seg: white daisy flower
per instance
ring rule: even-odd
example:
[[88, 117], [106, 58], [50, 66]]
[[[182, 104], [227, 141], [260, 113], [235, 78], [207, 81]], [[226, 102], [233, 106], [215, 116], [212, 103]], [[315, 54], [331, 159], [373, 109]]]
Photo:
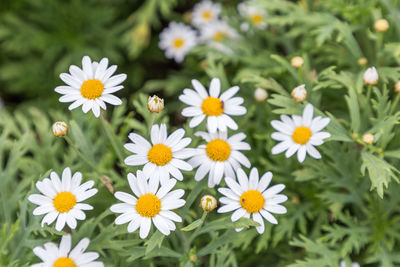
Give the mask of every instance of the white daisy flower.
[[88, 181], [82, 184], [81, 185], [82, 175], [79, 171], [71, 175], [71, 169], [68, 167], [63, 170], [61, 181], [56, 172], [51, 172], [50, 177], [36, 183], [36, 188], [43, 194], [31, 194], [28, 198], [29, 201], [40, 206], [33, 211], [33, 215], [41, 215], [46, 214], [41, 223], [42, 227], [46, 224], [51, 224], [57, 219], [55, 230], [60, 231], [62, 230], [66, 223], [71, 229], [75, 229], [77, 225], [77, 220], [83, 220], [87, 217], [82, 210], [92, 210], [93, 206], [81, 202], [91, 197], [96, 194], [98, 190], [93, 187], [95, 181]]
[[148, 182], [142, 171], [137, 171], [137, 177], [130, 173], [128, 175], [128, 181], [131, 189], [135, 196], [124, 192], [116, 192], [115, 197], [125, 203], [114, 204], [110, 208], [111, 211], [117, 213], [123, 213], [115, 219], [115, 223], [119, 225], [130, 222], [127, 228], [128, 232], [134, 232], [140, 227], [139, 235], [142, 239], [148, 236], [152, 221], [155, 226], [163, 235], [168, 235], [177, 228], [173, 222], [182, 222], [182, 218], [171, 210], [179, 208], [185, 205], [185, 200], [181, 199], [184, 194], [184, 189], [171, 190], [175, 185], [177, 181], [174, 179], [170, 179], [163, 185], [159, 187], [159, 183], [157, 177], [151, 176]]
[[210, 85], [209, 94], [201, 83], [195, 79], [191, 81], [194, 89], [184, 89], [183, 94], [178, 97], [180, 101], [190, 106], [183, 109], [181, 114], [186, 117], [193, 117], [190, 122], [189, 126], [193, 128], [197, 126], [207, 117], [207, 127], [209, 132], [214, 133], [219, 129], [221, 131], [227, 131], [227, 127], [236, 131], [239, 128], [235, 122], [229, 115], [234, 116], [244, 115], [246, 112], [246, 108], [240, 105], [245, 101], [240, 97], [233, 97], [239, 90], [239, 86], [233, 86], [220, 95], [221, 87], [219, 78], [212, 78]]
[[159, 44], [160, 49], [165, 50], [165, 56], [168, 58], [172, 58], [179, 63], [183, 61], [186, 54], [197, 45], [197, 36], [195, 31], [190, 27], [182, 23], [171, 22], [168, 27], [163, 30], [160, 35], [160, 39]]
[[32, 265], [32, 267], [102, 267], [105, 265], [101, 262], [95, 261], [100, 255], [96, 252], [84, 252], [89, 245], [90, 241], [87, 237], [83, 239], [71, 250], [71, 235], [63, 235], [59, 247], [55, 243], [51, 242], [46, 243], [44, 247], [38, 246], [33, 249], [33, 253], [40, 258], [44, 262]]
[[[283, 214], [287, 212], [285, 207], [279, 204], [286, 201], [288, 198], [282, 194], [278, 194], [286, 187], [282, 184], [275, 185], [267, 189], [272, 179], [272, 172], [266, 172], [259, 180], [259, 176], [257, 168], [252, 168], [248, 179], [245, 172], [241, 169], [237, 170], [238, 183], [233, 179], [229, 177], [224, 178], [228, 188], [219, 188], [218, 191], [225, 196], [218, 200], [224, 205], [218, 209], [218, 213], [224, 213], [234, 211], [230, 219], [234, 222], [243, 217], [248, 218], [252, 217], [254, 221], [260, 224], [256, 229], [258, 233], [262, 234], [265, 228], [263, 218], [273, 224], [277, 224], [278, 222], [274, 216], [270, 213]], [[240, 231], [244, 228], [240, 228], [235, 231]]]
[[119, 105], [123, 102], [117, 97], [111, 94], [122, 89], [123, 87], [121, 83], [126, 79], [127, 75], [123, 74], [112, 76], [118, 67], [115, 65], [108, 67], [108, 59], [104, 58], [99, 62], [92, 62], [89, 56], [84, 56], [82, 60], [82, 69], [72, 64], [69, 69], [70, 74], [66, 73], [60, 74], [60, 78], [68, 85], [55, 87], [55, 91], [63, 95], [59, 100], [61, 102], [73, 102], [69, 107], [69, 111], [82, 105], [83, 112], [87, 113], [90, 109], [97, 118], [100, 114], [100, 108], [106, 109], [105, 102], [114, 105]]
[[266, 29], [268, 25], [266, 22], [267, 12], [261, 8], [254, 5], [255, 4], [252, 5], [251, 1], [247, 1], [240, 3], [238, 6], [238, 10], [240, 15], [248, 19], [256, 28], [261, 29]]
[[165, 124], [153, 125], [151, 129], [151, 144], [141, 136], [135, 133], [130, 133], [128, 137], [132, 142], [124, 145], [125, 148], [135, 155], [128, 156], [124, 161], [126, 165], [137, 166], [144, 165], [143, 171], [146, 178], [154, 176], [161, 181], [162, 185], [169, 180], [170, 174], [175, 178], [181, 181], [183, 180], [183, 176], [180, 170], [191, 171], [193, 166], [183, 160], [192, 156], [194, 151], [190, 148], [185, 148], [191, 143], [191, 138], [183, 138], [185, 131], [182, 129], [178, 129], [168, 136], [167, 133], [167, 128]]
[[210, 23], [211, 22], [218, 20], [219, 15], [221, 11], [221, 5], [208, 0], [203, 0], [202, 2], [198, 3], [195, 5], [191, 14], [192, 22], [192, 24], [198, 27], [204, 26]]
[[218, 132], [214, 133], [198, 132], [194, 135], [201, 136], [208, 144], [200, 145], [197, 149], [197, 153], [188, 161], [194, 168], [199, 167], [196, 172], [194, 180], [199, 181], [203, 179], [207, 173], [209, 173], [208, 182], [209, 188], [219, 184], [223, 176], [224, 175], [235, 179], [235, 174], [234, 170], [238, 169], [242, 165], [249, 168], [251, 165], [247, 157], [240, 152], [240, 150], [250, 150], [250, 145], [242, 141], [247, 137], [244, 133], [238, 133], [228, 138], [227, 132]]
[[315, 147], [323, 144], [323, 140], [330, 137], [330, 133], [320, 131], [329, 124], [331, 118], [323, 118], [320, 116], [313, 118], [313, 105], [307, 103], [302, 116], [292, 115], [292, 118], [286, 115], [281, 115], [281, 121], [275, 120], [271, 122], [272, 127], [278, 131], [271, 134], [271, 138], [281, 142], [273, 147], [271, 153], [274, 155], [286, 151], [285, 155], [287, 159], [297, 152], [297, 158], [299, 162], [304, 162], [307, 153], [311, 156], [317, 159], [321, 159], [321, 155]]
[[[347, 267], [346, 262], [344, 260], [340, 260], [339, 265], [341, 267]], [[352, 263], [351, 267], [360, 267], [360, 264], [357, 262], [352, 262]]]
[[210, 43], [211, 42], [221, 43], [227, 40], [228, 39], [236, 38], [239, 36], [235, 30], [231, 27], [224, 21], [215, 21], [205, 26], [200, 29], [200, 38], [202, 41]]

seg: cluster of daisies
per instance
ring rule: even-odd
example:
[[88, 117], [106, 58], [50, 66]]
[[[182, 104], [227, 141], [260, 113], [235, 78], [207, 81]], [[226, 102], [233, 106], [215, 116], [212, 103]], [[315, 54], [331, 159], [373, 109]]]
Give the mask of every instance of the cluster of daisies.
[[[221, 5], [208, 0], [205, 0], [195, 5], [189, 16], [192, 25], [190, 26], [180, 22], [171, 22], [168, 27], [161, 32], [160, 36], [159, 47], [164, 50], [167, 58], [173, 59], [178, 63], [182, 62], [186, 54], [199, 44], [205, 44], [210, 47], [228, 54], [233, 52], [226, 43], [229, 41], [240, 37], [239, 33], [224, 20], [221, 17]], [[242, 31], [248, 31], [251, 27], [262, 30], [266, 29], [267, 25], [266, 21], [267, 13], [264, 9], [259, 7], [252, 1], [246, 1], [239, 4], [237, 9], [239, 13], [245, 20], [240, 26]]]

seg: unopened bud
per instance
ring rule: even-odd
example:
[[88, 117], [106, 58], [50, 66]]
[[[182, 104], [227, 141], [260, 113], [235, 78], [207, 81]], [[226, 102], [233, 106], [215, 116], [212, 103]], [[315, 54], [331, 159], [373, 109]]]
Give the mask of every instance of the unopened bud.
[[148, 110], [153, 113], [159, 113], [164, 107], [164, 99], [157, 97], [159, 96], [153, 95], [151, 98], [150, 95], [148, 99], [147, 106]]
[[370, 67], [364, 72], [363, 76], [363, 80], [364, 84], [369, 86], [377, 84], [379, 79], [378, 73], [375, 67]]
[[291, 64], [294, 68], [298, 68], [302, 67], [302, 66], [304, 63], [304, 59], [302, 57], [296, 56], [292, 58], [290, 64], [291, 62]]
[[254, 97], [257, 102], [264, 102], [268, 97], [268, 93], [265, 89], [261, 88], [257, 88], [254, 93]]
[[383, 32], [387, 31], [388, 27], [389, 29], [389, 24], [387, 20], [385, 19], [380, 19], [376, 21], [375, 21], [374, 25], [374, 29], [378, 32]]
[[66, 135], [68, 132], [68, 126], [65, 122], [61, 121], [57, 121], [59, 122], [55, 122], [52, 126], [52, 131], [54, 135], [58, 137], [62, 137]]
[[203, 210], [208, 212], [214, 210], [217, 206], [217, 201], [213, 196], [209, 195], [205, 195], [201, 198], [200, 205]]
[[396, 91], [399, 95], [400, 93], [400, 81], [397, 81], [395, 84], [395, 93]]
[[296, 102], [303, 102], [307, 97], [307, 92], [305, 86], [305, 84], [301, 84], [303, 85], [298, 86], [292, 90], [292, 91], [291, 95]]
[[362, 57], [358, 59], [358, 64], [361, 66], [365, 66], [368, 62], [366, 58], [364, 57]]
[[365, 142], [367, 144], [372, 144], [374, 141], [374, 135], [373, 135], [369, 133], [365, 134], [362, 137], [363, 142]]
[[195, 255], [190, 255], [189, 259], [190, 257], [190, 261], [195, 262], [198, 260], [197, 256]]

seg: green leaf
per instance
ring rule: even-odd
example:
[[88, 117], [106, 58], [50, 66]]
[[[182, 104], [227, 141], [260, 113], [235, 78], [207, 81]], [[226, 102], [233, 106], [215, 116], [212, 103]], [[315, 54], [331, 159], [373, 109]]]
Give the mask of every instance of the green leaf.
[[201, 219], [197, 219], [199, 220], [196, 220], [190, 224], [180, 230], [184, 231], [191, 231], [201, 226], [203, 222], [203, 220]]
[[157, 245], [159, 249], [160, 248], [165, 237], [165, 235], [161, 233], [161, 232], [157, 230], [146, 243], [145, 243], [147, 247], [146, 248], [145, 254], [146, 256], [156, 248]]

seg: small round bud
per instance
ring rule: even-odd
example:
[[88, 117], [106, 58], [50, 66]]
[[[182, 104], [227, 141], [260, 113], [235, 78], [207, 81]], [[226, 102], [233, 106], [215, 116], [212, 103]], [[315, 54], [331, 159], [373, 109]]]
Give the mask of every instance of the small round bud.
[[374, 141], [374, 135], [373, 135], [369, 133], [365, 134], [362, 137], [363, 142], [365, 142], [367, 144], [372, 144]]
[[363, 76], [363, 80], [364, 84], [369, 86], [377, 84], [379, 79], [378, 73], [375, 67], [370, 67], [364, 72]]
[[368, 62], [366, 58], [364, 57], [362, 57], [358, 59], [358, 64], [361, 66], [365, 66]]
[[359, 134], [357, 133], [352, 133], [351, 135], [353, 139], [357, 139], [359, 136]]
[[68, 126], [65, 122], [61, 121], [57, 121], [59, 122], [55, 122], [52, 126], [52, 130], [54, 135], [58, 137], [62, 137], [66, 135], [68, 132]]
[[200, 201], [200, 205], [203, 210], [208, 212], [214, 210], [217, 206], [217, 201], [213, 196], [209, 195], [204, 195], [201, 199]]
[[190, 261], [195, 262], [198, 260], [197, 256], [195, 254], [191, 254], [193, 255], [190, 255], [189, 259], [190, 257]]
[[303, 58], [299, 56], [296, 56], [292, 58], [290, 64], [291, 62], [291, 64], [294, 68], [298, 68], [302, 67], [303, 63], [304, 65], [304, 60]]
[[291, 95], [296, 102], [303, 102], [307, 97], [307, 92], [305, 86], [305, 84], [303, 84], [297, 87], [292, 90]]
[[383, 32], [387, 31], [388, 27], [389, 29], [389, 24], [387, 20], [385, 19], [380, 19], [376, 21], [375, 21], [374, 25], [374, 29], [378, 32]]
[[399, 95], [400, 93], [400, 81], [397, 81], [395, 84], [395, 93], [396, 91]]
[[254, 93], [254, 97], [257, 102], [261, 102], [260, 103], [265, 101], [268, 97], [268, 93], [265, 89], [261, 88], [257, 88]]
[[147, 106], [148, 110], [153, 113], [159, 113], [162, 109], [163, 111], [164, 105], [164, 99], [157, 97], [159, 96], [153, 95], [151, 98], [150, 95], [148, 99]]

